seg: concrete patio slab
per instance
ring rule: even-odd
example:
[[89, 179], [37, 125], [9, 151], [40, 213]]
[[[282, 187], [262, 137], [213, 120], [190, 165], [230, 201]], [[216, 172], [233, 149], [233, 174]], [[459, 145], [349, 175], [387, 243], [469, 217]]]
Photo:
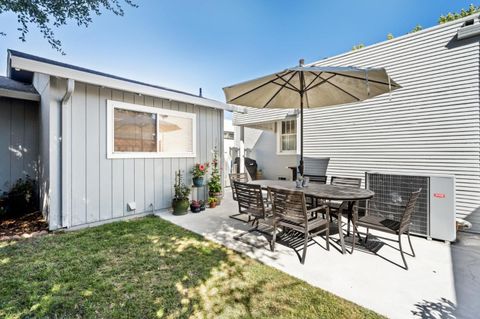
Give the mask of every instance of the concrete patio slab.
[[308, 248], [305, 264], [301, 264], [295, 250], [277, 243], [275, 252], [271, 252], [265, 236], [258, 233], [249, 233], [237, 241], [233, 237], [247, 230], [249, 226], [243, 222], [227, 217], [237, 212], [237, 204], [232, 199], [228, 191], [221, 206], [200, 213], [174, 217], [170, 212], [157, 213], [160, 217], [240, 252], [307, 282], [391, 318], [477, 318], [480, 311], [480, 304], [477, 299], [480, 294], [480, 237], [472, 235], [462, 235], [457, 243], [451, 245], [436, 241], [430, 241], [420, 237], [413, 237], [412, 240], [417, 258], [406, 256], [409, 267], [408, 272], [397, 265], [402, 263], [399, 251], [395, 249], [396, 245], [385, 240], [373, 238], [369, 247], [371, 251], [362, 246], [352, 254], [342, 255], [336, 242], [338, 235], [332, 235], [330, 252], [325, 249], [325, 239], [319, 236]]

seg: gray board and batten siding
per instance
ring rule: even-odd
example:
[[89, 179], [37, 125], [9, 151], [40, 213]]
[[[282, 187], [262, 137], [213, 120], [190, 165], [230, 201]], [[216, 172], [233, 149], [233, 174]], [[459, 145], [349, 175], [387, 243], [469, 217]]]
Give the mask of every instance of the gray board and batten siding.
[[[66, 218], [61, 216], [62, 197], [55, 196], [56, 203], [50, 203], [50, 228], [82, 226], [169, 208], [173, 197], [174, 172], [179, 169], [183, 171], [187, 185], [191, 185], [191, 176], [189, 172], [194, 163], [210, 161], [213, 156], [211, 150], [216, 146], [223, 155], [223, 147], [221, 138], [223, 129], [223, 110], [216, 109], [122, 91], [75, 81], [75, 90], [67, 103], [70, 110], [68, 133], [71, 143], [67, 157], [62, 159], [70, 164], [71, 175], [63, 196], [64, 204], [63, 214], [67, 214]], [[141, 158], [107, 159], [107, 100], [119, 101], [141, 105], [168, 109], [196, 114], [196, 135], [197, 141], [196, 158]], [[66, 81], [51, 77], [49, 83], [51, 103], [50, 108], [50, 127], [60, 127], [60, 101], [66, 90]], [[61, 176], [57, 175], [56, 181], [50, 180], [50, 185], [54, 184], [61, 189]], [[136, 202], [136, 211], [130, 211], [126, 208], [129, 202]], [[55, 161], [56, 170], [60, 172], [61, 162]], [[199, 195], [203, 198], [202, 189]], [[60, 157], [58, 153], [54, 155]]]
[[4, 97], [0, 97], [0, 127], [2, 134], [0, 134], [0, 195], [8, 191], [16, 182], [20, 178], [24, 179], [28, 176], [37, 181], [38, 163], [38, 102]]
[[[455, 22], [434, 27], [358, 50], [319, 61], [313, 65], [325, 66], [385, 67], [393, 79], [403, 87], [395, 91], [360, 103], [305, 111], [304, 128], [305, 132], [304, 147], [305, 156], [330, 158], [327, 174], [363, 178], [366, 171], [376, 170], [397, 171], [418, 171], [423, 173], [456, 175], [456, 213], [458, 218], [465, 218], [473, 223], [475, 229], [480, 230], [480, 176], [479, 65], [479, 37], [462, 40], [456, 40], [457, 32], [465, 20]], [[249, 110], [247, 114], [235, 114], [234, 125], [252, 125], [256, 122], [268, 122], [269, 110]], [[272, 116], [278, 117], [277, 111]]]

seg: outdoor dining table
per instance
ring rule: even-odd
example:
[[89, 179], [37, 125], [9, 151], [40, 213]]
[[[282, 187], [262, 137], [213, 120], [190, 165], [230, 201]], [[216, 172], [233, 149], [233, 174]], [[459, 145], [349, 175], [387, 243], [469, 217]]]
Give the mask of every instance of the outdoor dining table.
[[[268, 187], [274, 187], [292, 190], [301, 191], [305, 193], [305, 195], [328, 201], [344, 201], [349, 202], [348, 218], [353, 221], [355, 232], [355, 217], [358, 213], [358, 201], [370, 199], [375, 195], [373, 191], [361, 188], [348, 187], [325, 184], [313, 183], [309, 183], [307, 187], [297, 188], [295, 182], [280, 180], [252, 180], [251, 184], [261, 185], [265, 189]], [[342, 211], [339, 209], [338, 216], [338, 229], [342, 251], [342, 255], [346, 253], [345, 242], [341, 223]]]

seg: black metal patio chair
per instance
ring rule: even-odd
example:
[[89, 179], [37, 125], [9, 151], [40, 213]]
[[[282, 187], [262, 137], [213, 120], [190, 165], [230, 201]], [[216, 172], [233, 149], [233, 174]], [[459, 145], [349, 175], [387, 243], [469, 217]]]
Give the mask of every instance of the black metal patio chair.
[[[347, 235], [349, 235], [350, 231], [351, 218], [350, 217], [353, 207], [353, 203], [345, 201], [330, 201], [328, 204], [330, 208], [330, 216], [331, 222], [333, 217], [335, 217], [339, 223], [343, 222], [339, 218], [340, 212], [347, 212]], [[336, 186], [347, 187], [360, 188], [362, 180], [361, 178], [350, 178], [346, 177], [332, 176], [330, 184]]]
[[236, 196], [240, 215], [247, 215], [251, 221], [253, 227], [247, 231], [233, 238], [238, 239], [248, 233], [259, 230], [259, 222], [263, 220], [268, 222], [268, 218], [272, 216], [272, 210], [270, 206], [264, 198], [262, 191], [261, 185], [252, 184], [236, 181], [232, 181], [236, 190]]
[[[366, 211], [366, 215], [360, 218], [356, 221], [354, 221], [354, 227], [356, 228], [360, 226], [366, 228], [365, 243], [367, 242], [370, 228], [379, 231], [398, 235], [399, 250], [406, 270], [408, 270], [408, 266], [404, 254], [401, 241], [402, 234], [406, 234], [408, 239], [409, 245], [412, 253], [412, 257], [415, 257], [415, 253], [411, 242], [409, 229], [411, 221], [411, 218], [414, 212], [416, 203], [422, 189], [417, 190], [419, 191], [412, 192], [405, 206], [405, 209], [399, 221], [386, 218], [379, 216], [371, 215], [368, 213], [374, 211], [378, 214], [389, 214], [389, 212], [381, 211], [372, 208], [368, 206]], [[357, 231], [360, 240], [362, 240], [360, 235]], [[354, 249], [354, 244], [352, 249]]]
[[304, 192], [268, 187], [269, 198], [272, 200], [273, 223], [273, 235], [271, 243], [271, 250], [274, 251], [277, 234], [277, 228], [282, 227], [285, 231], [288, 229], [295, 231], [303, 235], [304, 239], [303, 248], [303, 252], [300, 263], [304, 264], [309, 240], [315, 236], [325, 232], [326, 240], [326, 249], [329, 250], [328, 206], [326, 210], [327, 219], [318, 217], [314, 212], [326, 209], [323, 207], [319, 207], [308, 210], [306, 204]]
[[[230, 175], [229, 173], [229, 178], [232, 191], [232, 196], [234, 201], [237, 201], [236, 189], [234, 183], [236, 181], [240, 182], [244, 182], [246, 183], [250, 181], [250, 179], [248, 173], [231, 173]], [[251, 220], [250, 216], [247, 220], [242, 219], [237, 217], [245, 214], [239, 213], [238, 213], [228, 216], [233, 219], [249, 223]]]

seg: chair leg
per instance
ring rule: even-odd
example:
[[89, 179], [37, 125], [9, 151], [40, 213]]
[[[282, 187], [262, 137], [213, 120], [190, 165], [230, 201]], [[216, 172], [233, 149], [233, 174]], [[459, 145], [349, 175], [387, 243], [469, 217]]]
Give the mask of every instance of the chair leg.
[[408, 266], [403, 252], [401, 240], [401, 234], [399, 234], [398, 237], [399, 246], [402, 259], [405, 266], [405, 269], [408, 270]]
[[351, 237], [352, 239], [352, 247], [351, 254], [353, 254], [355, 247], [355, 227], [353, 227], [353, 236]]
[[347, 237], [350, 236], [350, 223], [351, 219], [350, 221], [350, 217], [351, 216], [347, 215]]
[[271, 243], [271, 251], [274, 252], [275, 247], [276, 237], [277, 227], [275, 223], [273, 225], [273, 233]]
[[330, 232], [329, 229], [329, 225], [327, 222], [326, 228], [327, 226], [326, 231], [326, 246], [328, 252], [330, 250], [329, 237]]
[[412, 245], [409, 231], [407, 231], [407, 236], [410, 247], [412, 254], [413, 257], [415, 257], [415, 253], [413, 247], [413, 245]]
[[307, 233], [305, 233], [305, 237], [304, 246], [301, 262], [301, 264], [304, 264], [306, 258], [306, 254], [308, 243], [308, 241], [309, 237]]
[[365, 245], [367, 243], [369, 232], [369, 228], [367, 228], [366, 230], [365, 241]]

